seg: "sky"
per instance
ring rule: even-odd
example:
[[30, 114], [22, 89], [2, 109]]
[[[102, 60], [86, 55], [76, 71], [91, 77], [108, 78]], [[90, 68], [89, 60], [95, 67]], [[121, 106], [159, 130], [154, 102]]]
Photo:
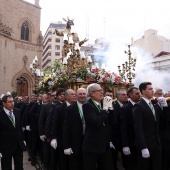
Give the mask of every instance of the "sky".
[[[107, 52], [105, 60], [106, 63], [111, 70], [112, 68], [114, 72], [118, 72], [117, 66], [124, 61], [126, 57], [124, 51], [127, 50], [127, 46], [131, 41], [132, 36], [134, 41], [141, 38], [144, 34], [144, 31], [150, 29], [154, 29], [158, 31], [158, 35], [160, 35], [170, 39], [170, 10], [169, 8], [170, 4], [170, 0], [98, 0], [100, 1], [92, 0], [71, 0], [59, 0], [61, 1], [53, 0], [40, 0], [41, 14], [41, 30], [43, 35], [44, 35], [51, 21], [52, 22], [63, 21], [62, 18], [67, 18], [74, 19], [75, 29], [79, 36], [80, 40], [87, 38], [89, 39], [88, 43], [91, 44], [98, 38], [104, 37], [106, 41], [111, 42], [111, 49]], [[162, 75], [156, 72], [151, 69], [147, 70], [148, 74], [140, 74], [142, 73], [146, 73], [146, 63], [143, 62], [145, 57], [145, 61], [152, 59], [148, 55], [143, 52], [138, 57], [136, 67], [137, 76], [134, 82], [138, 85], [142, 81], [146, 81], [152, 80], [154, 83], [154, 86], [164, 86], [160, 82], [160, 78], [163, 77], [162, 81], [167, 80], [170, 82], [167, 74]], [[153, 75], [157, 75], [159, 81], [155, 81], [155, 79]], [[25, 0], [29, 2], [34, 3], [34, 0]], [[166, 91], [169, 87], [165, 87]]]
[[[170, 2], [167, 0], [103, 0], [97, 1], [87, 0], [81, 1], [83, 0], [63, 0], [59, 1], [53, 0], [40, 0], [41, 14], [41, 28], [43, 35], [49, 26], [50, 22], [55, 22], [60, 21], [68, 16], [70, 19], [74, 19], [75, 27], [79, 37], [86, 38], [88, 37], [90, 42], [93, 42], [97, 38], [103, 37], [110, 42], [116, 42], [114, 41], [125, 43], [132, 37], [135, 39], [141, 38], [145, 30], [150, 29], [154, 29], [158, 30], [158, 34], [170, 38], [170, 24], [169, 20], [170, 16], [170, 12], [169, 8]], [[34, 3], [34, 0], [26, 0], [26, 1]]]

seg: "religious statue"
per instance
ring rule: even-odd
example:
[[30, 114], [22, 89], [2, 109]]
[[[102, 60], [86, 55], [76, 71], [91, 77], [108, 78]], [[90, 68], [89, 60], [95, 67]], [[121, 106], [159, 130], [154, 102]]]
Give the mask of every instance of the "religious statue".
[[80, 49], [81, 45], [82, 45], [87, 41], [89, 41], [85, 38], [84, 40], [80, 41], [77, 33], [75, 32], [74, 27], [74, 20], [69, 19], [69, 17], [66, 18], [68, 19], [63, 18], [64, 21], [67, 22], [66, 29], [64, 30], [59, 32], [56, 28], [54, 33], [59, 36], [63, 36], [63, 40], [64, 44], [62, 50], [62, 60], [63, 64], [72, 69], [75, 70], [75, 68], [82, 67], [82, 65], [80, 65]]

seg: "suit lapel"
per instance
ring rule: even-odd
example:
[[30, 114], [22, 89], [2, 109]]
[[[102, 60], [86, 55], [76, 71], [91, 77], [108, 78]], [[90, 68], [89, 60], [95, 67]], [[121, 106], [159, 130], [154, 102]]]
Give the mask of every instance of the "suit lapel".
[[96, 107], [93, 102], [91, 98], [90, 97], [89, 102], [95, 110], [99, 113], [100, 113], [99, 108], [96, 108]]
[[[147, 112], [151, 114], [154, 120], [155, 120], [153, 113], [151, 109], [147, 103], [146, 103], [144, 99], [141, 99], [140, 103], [141, 102], [144, 106], [144, 107], [147, 111]], [[155, 113], [156, 115], [156, 110]], [[154, 107], [154, 109], [155, 109], [155, 108]]]
[[15, 126], [16, 128], [18, 124], [19, 126], [20, 121], [19, 123], [19, 116], [18, 118], [19, 114], [18, 116], [16, 109], [15, 111], [15, 107], [13, 110], [13, 113], [15, 117]]
[[80, 115], [77, 103], [77, 101], [74, 105], [75, 113], [77, 118], [82, 122], [82, 119]]
[[12, 127], [15, 128], [12, 123], [8, 116], [4, 110], [3, 108], [2, 110], [2, 116], [4, 117], [4, 121], [5, 121], [8, 123], [6, 124]]

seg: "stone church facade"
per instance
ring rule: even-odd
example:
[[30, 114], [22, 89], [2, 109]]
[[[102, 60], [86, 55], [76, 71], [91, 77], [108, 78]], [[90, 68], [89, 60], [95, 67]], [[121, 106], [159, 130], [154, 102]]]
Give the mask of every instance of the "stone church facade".
[[[23, 0], [0, 0], [0, 60], [0, 94], [6, 94], [6, 92], [16, 92], [20, 95], [31, 95], [34, 89], [35, 79], [33, 75], [30, 71], [30, 65], [35, 57], [36, 55], [38, 59], [38, 65], [41, 66], [42, 50], [42, 40], [43, 38], [40, 31], [40, 21], [41, 9], [39, 5], [39, 0], [35, 0], [34, 4], [27, 2]], [[24, 79], [24, 83], [21, 83], [21, 78]]]

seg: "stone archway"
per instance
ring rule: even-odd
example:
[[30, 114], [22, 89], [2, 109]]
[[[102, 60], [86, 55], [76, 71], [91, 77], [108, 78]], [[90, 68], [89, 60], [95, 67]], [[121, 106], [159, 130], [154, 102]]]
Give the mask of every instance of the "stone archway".
[[27, 70], [26, 65], [27, 60], [28, 60], [27, 56], [24, 56], [23, 58], [24, 64], [23, 68], [16, 74], [15, 75], [13, 78], [12, 82], [12, 86], [14, 90], [14, 91], [18, 92], [17, 91], [19, 92], [18, 88], [17, 79], [17, 78], [22, 77], [26, 80], [27, 84], [27, 87], [25, 87], [26, 93], [26, 94], [30, 96], [31, 95], [34, 88], [34, 79], [31, 73]]

